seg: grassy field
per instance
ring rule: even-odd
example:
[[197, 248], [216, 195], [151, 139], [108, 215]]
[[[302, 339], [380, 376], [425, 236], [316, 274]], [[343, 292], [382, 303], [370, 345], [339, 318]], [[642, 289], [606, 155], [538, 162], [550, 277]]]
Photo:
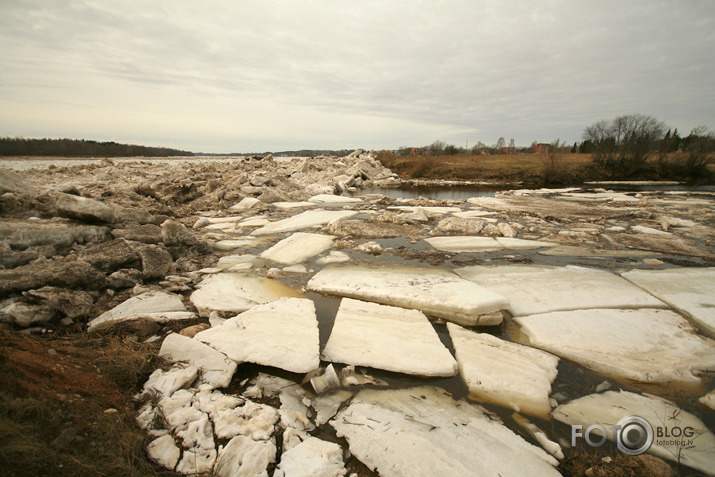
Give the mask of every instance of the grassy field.
[[595, 162], [592, 154], [544, 154], [452, 155], [430, 156], [396, 156], [390, 153], [384, 152], [378, 154], [378, 158], [382, 163], [404, 179], [429, 179], [462, 180], [496, 182], [522, 182], [529, 186], [571, 184], [577, 184], [587, 181], [611, 179], [668, 180], [681, 180], [693, 183], [710, 184], [715, 176], [715, 161], [709, 164], [695, 176], [687, 174], [682, 167], [686, 159], [681, 152], [650, 158], [647, 162], [643, 172], [636, 177], [608, 177], [601, 165]]

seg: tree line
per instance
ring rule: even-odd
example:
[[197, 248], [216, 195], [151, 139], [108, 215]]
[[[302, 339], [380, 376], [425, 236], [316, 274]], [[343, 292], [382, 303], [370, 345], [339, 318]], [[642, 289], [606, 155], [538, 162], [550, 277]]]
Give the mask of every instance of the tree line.
[[52, 156], [75, 157], [88, 156], [119, 157], [144, 156], [151, 157], [184, 156], [193, 156], [192, 152], [169, 148], [122, 144], [114, 142], [99, 142], [90, 140], [64, 139], [36, 139], [0, 137], [0, 156]]

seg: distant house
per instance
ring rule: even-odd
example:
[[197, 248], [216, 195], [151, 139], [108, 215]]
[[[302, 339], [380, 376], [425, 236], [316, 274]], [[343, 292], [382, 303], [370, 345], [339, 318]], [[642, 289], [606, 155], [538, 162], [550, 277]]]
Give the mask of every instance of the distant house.
[[516, 152], [516, 148], [514, 147], [502, 147], [501, 150], [502, 153], [507, 154], [515, 154]]
[[551, 145], [547, 143], [540, 143], [535, 145], [534, 153], [539, 154], [549, 154]]

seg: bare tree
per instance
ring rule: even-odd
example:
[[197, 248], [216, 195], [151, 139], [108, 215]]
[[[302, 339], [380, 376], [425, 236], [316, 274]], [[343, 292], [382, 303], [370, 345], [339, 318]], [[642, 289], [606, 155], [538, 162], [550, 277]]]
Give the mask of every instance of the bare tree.
[[504, 148], [506, 144], [504, 137], [500, 137], [497, 142], [495, 146], [495, 149], [498, 151], [496, 152], [501, 152], [502, 148]]
[[605, 174], [610, 178], [627, 178], [635, 176], [643, 171], [647, 160], [657, 149], [666, 129], [663, 122], [647, 115], [634, 114], [620, 116], [611, 121], [602, 120], [589, 126], [584, 130], [583, 139], [593, 143], [595, 161], [601, 165]]

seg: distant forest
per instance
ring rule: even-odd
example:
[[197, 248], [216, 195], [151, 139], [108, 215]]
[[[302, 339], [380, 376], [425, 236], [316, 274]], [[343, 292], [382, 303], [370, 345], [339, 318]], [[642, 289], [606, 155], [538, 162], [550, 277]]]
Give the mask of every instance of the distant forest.
[[88, 140], [64, 139], [34, 139], [2, 137], [0, 141], [0, 156], [53, 156], [72, 157], [91, 156], [112, 157], [145, 156], [156, 157], [179, 156], [192, 156], [193, 152], [167, 148], [120, 144], [113, 142], [100, 142]]

